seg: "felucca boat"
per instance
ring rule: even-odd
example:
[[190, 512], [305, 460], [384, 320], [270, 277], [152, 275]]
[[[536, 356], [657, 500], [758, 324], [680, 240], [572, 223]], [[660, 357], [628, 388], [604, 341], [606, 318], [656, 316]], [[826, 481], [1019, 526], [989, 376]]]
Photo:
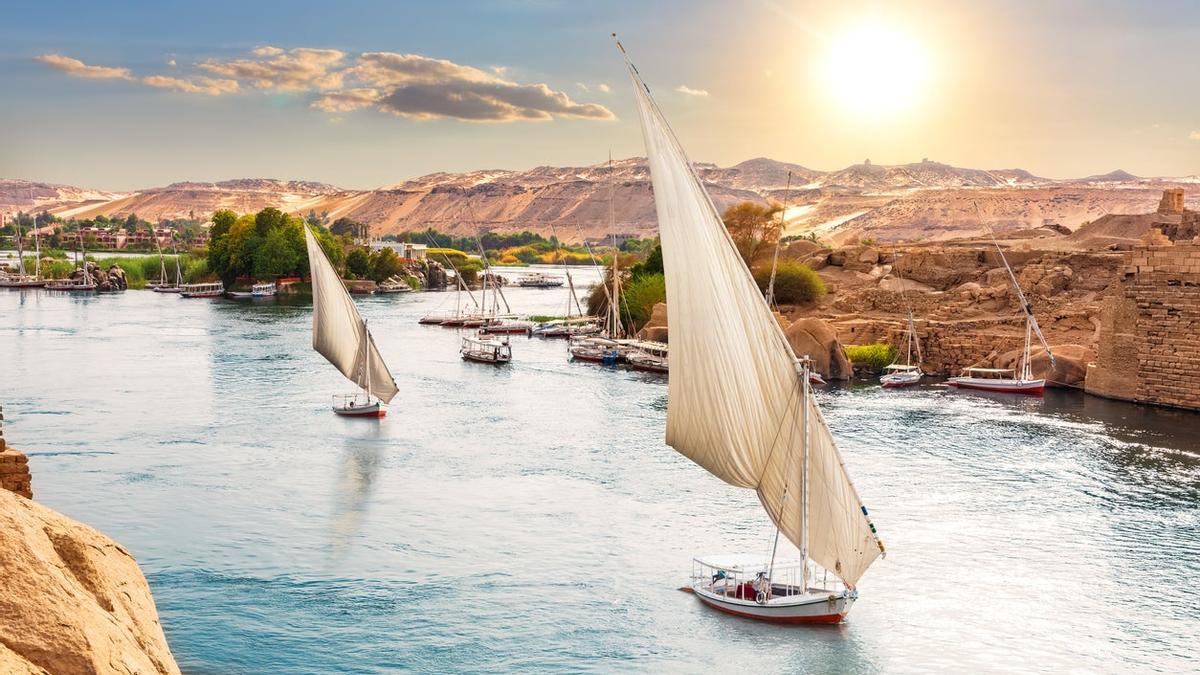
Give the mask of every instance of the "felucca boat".
[[[903, 364], [898, 362], [890, 364], [884, 368], [884, 372], [880, 379], [881, 385], [886, 388], [901, 388], [918, 384], [923, 376], [920, 364], [923, 360], [921, 352], [920, 342], [917, 338], [912, 307], [908, 300], [902, 277], [896, 272], [896, 277], [901, 280], [901, 294], [906, 306], [907, 314], [905, 360]], [[914, 347], [917, 355], [917, 362], [913, 363], [912, 358]], [[893, 262], [893, 271], [896, 269]]]
[[1044, 393], [1045, 379], [1032, 377], [1031, 352], [1032, 339], [1035, 334], [1049, 358], [1051, 368], [1055, 367], [1055, 358], [1041, 331], [1031, 305], [1026, 298], [1004, 253], [993, 235], [991, 239], [1003, 263], [1025, 318], [1025, 330], [1023, 351], [1018, 369], [988, 368], [971, 367], [964, 369], [960, 376], [947, 379], [947, 384], [953, 387], [997, 392], [1026, 394], [1039, 396]]
[[362, 389], [360, 393], [335, 396], [332, 408], [337, 415], [355, 417], [382, 417], [386, 415], [387, 405], [397, 393], [398, 389], [372, 338], [367, 326], [340, 277], [306, 224], [305, 231], [307, 253], [309, 258], [313, 297], [313, 349], [322, 355], [344, 375]]
[[[177, 247], [174, 240], [175, 234], [172, 232], [172, 246], [175, 270], [174, 277], [174, 281], [167, 281], [152, 288], [153, 291], [159, 293], [180, 293], [183, 285], [183, 280]], [[165, 267], [161, 259], [162, 256], [160, 247], [160, 267]], [[166, 279], [166, 273], [164, 268], [162, 272], [163, 279]]]
[[[34, 288], [46, 286], [47, 281], [41, 277], [40, 266], [41, 262], [40, 245], [37, 226], [35, 221], [33, 230], [35, 246], [35, 270], [33, 275], [28, 274], [25, 266], [23, 246], [23, 239], [19, 217], [14, 219], [18, 264], [18, 270], [16, 275], [8, 275], [0, 278], [0, 287], [17, 288]], [[0, 217], [0, 226], [3, 226], [3, 217]]]
[[784, 535], [801, 553], [793, 562], [777, 557], [721, 556], [696, 556], [689, 590], [710, 607], [735, 615], [779, 622], [839, 622], [858, 598], [858, 582], [869, 566], [884, 550], [811, 391], [808, 358], [797, 358], [736, 248], [685, 153], [637, 71], [626, 56], [625, 62], [633, 83], [651, 175], [665, 267], [668, 319], [672, 336], [666, 443], [730, 485], [755, 490], [767, 515], [776, 526], [775, 543]]

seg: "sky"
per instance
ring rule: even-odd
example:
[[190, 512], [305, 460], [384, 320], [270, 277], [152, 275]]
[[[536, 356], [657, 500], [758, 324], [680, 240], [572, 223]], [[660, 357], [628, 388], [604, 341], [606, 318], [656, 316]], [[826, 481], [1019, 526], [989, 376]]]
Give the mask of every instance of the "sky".
[[761, 155], [828, 171], [864, 161], [893, 165], [926, 159], [975, 168], [1023, 168], [1050, 178], [1078, 177], [1122, 169], [1144, 176], [1200, 175], [1200, 3], [1178, 0], [1143, 3], [1092, 0], [842, 3], [773, 0], [703, 1], [444, 0], [440, 2], [212, 0], [204, 2], [28, 2], [9, 5], [0, 24], [0, 176], [120, 191], [180, 182], [259, 177], [321, 181], [356, 190], [394, 184], [426, 173], [594, 164], [644, 154], [628, 78], [609, 34], [617, 32], [693, 160], [726, 166]]

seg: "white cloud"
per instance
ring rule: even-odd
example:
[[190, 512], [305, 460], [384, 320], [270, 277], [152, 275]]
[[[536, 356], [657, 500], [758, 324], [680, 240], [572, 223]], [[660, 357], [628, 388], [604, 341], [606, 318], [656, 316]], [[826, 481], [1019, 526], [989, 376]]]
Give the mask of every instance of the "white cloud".
[[695, 89], [683, 84], [681, 84], [675, 88], [675, 91], [689, 96], [702, 97], [706, 97], [710, 94], [708, 91], [701, 89]]
[[34, 59], [74, 77], [97, 79], [131, 79], [130, 70], [123, 68], [88, 65], [79, 60], [59, 54], [42, 54]]
[[581, 82], [577, 82], [576, 85], [580, 90], [584, 92], [588, 92], [589, 88], [587, 84]]
[[1190, 131], [1188, 138], [1191, 140], [1196, 141], [1200, 141], [1200, 131]]
[[153, 87], [171, 89], [186, 93], [193, 93], [217, 96], [228, 93], [236, 93], [239, 89], [239, 85], [236, 80], [201, 77], [194, 80], [190, 80], [166, 76], [147, 76], [140, 79], [143, 84]]
[[177, 66], [177, 62], [175, 58], [173, 56], [168, 58], [167, 62], [166, 62], [168, 66], [173, 68]]
[[[214, 96], [239, 92], [246, 88], [312, 94], [311, 107], [333, 114], [371, 108], [399, 116], [417, 119], [445, 118], [481, 122], [500, 122], [570, 118], [607, 120], [615, 117], [605, 105], [575, 101], [564, 91], [557, 90], [544, 83], [522, 83], [509, 80], [504, 67], [492, 66], [487, 70], [421, 55], [386, 52], [361, 53], [351, 64], [346, 53], [339, 50], [261, 46], [252, 50], [247, 58], [206, 60], [196, 64], [191, 73], [183, 72], [180, 77], [161, 75], [133, 76], [128, 69], [88, 65], [69, 57], [53, 54], [37, 57], [41, 62], [78, 77], [136, 80], [147, 86], [187, 93]], [[596, 89], [608, 93], [609, 86], [601, 83]], [[585, 83], [577, 83], [582, 91], [592, 91]], [[176, 67], [173, 55], [167, 65]]]
[[287, 92], [336, 89], [342, 87], [342, 71], [338, 69], [346, 54], [338, 50], [301, 48], [286, 50], [275, 47], [265, 46], [254, 49], [251, 54], [258, 59], [239, 59], [228, 61], [211, 60], [200, 63], [198, 67], [218, 77], [248, 82], [253, 86], [260, 89]]
[[598, 90], [604, 93], [608, 93], [612, 90], [609, 85], [605, 83], [602, 83], [596, 86]]

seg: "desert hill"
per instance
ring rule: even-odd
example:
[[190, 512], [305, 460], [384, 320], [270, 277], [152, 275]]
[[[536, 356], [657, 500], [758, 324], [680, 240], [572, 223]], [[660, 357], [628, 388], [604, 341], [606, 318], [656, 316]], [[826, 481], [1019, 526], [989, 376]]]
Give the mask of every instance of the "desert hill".
[[[494, 169], [457, 173], [435, 173], [372, 190], [349, 190], [319, 182], [264, 179], [240, 179], [212, 183], [186, 182], [122, 193], [18, 180], [0, 180], [0, 211], [45, 209], [63, 217], [123, 216], [133, 212], [147, 220], [205, 215], [222, 207], [245, 213], [274, 205], [291, 212], [327, 214], [331, 218], [346, 216], [371, 224], [378, 235], [430, 227], [463, 235], [486, 227], [500, 231], [531, 230], [569, 240], [608, 235], [608, 188], [613, 188], [618, 233], [652, 235], [657, 223], [646, 160], [633, 158], [584, 167], [537, 167], [522, 171]], [[790, 234], [814, 233], [837, 244], [858, 238], [882, 240], [942, 240], [982, 233], [981, 217], [1000, 231], [1058, 226], [1073, 229], [1111, 213], [1142, 213], [1152, 210], [1164, 187], [1183, 187], [1190, 201], [1200, 200], [1200, 178], [1139, 178], [1121, 170], [1085, 178], [1060, 180], [1041, 178], [1021, 169], [984, 170], [956, 167], [928, 160], [888, 167], [867, 162], [827, 172], [765, 158], [756, 158], [728, 167], [699, 163], [695, 166], [719, 210], [743, 200], [788, 202], [787, 229]]]

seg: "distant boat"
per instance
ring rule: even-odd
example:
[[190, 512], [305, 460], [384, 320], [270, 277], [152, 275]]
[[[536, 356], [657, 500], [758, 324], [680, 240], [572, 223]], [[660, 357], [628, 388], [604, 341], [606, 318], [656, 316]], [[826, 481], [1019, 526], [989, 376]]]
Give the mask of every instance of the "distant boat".
[[460, 352], [463, 359], [469, 361], [491, 364], [502, 364], [510, 362], [512, 358], [511, 346], [507, 337], [496, 337], [483, 333], [479, 333], [474, 336], [463, 336]]
[[372, 338], [366, 322], [361, 316], [343, 281], [306, 224], [304, 228], [312, 282], [313, 302], [312, 344], [315, 351], [321, 354], [343, 374], [362, 389], [362, 393], [336, 396], [333, 411], [338, 415], [356, 417], [382, 417], [386, 415], [387, 404], [396, 396], [398, 389]]
[[[798, 559], [785, 562], [774, 547], [770, 556], [706, 556], [693, 558], [690, 590], [706, 605], [734, 615], [770, 621], [835, 623], [844, 618], [859, 595], [856, 586], [868, 566], [884, 551], [811, 391], [809, 359], [797, 357], [737, 250], [704, 186], [637, 70], [625, 59], [633, 83], [651, 177], [665, 268], [668, 319], [672, 340], [666, 431], [666, 443], [714, 475], [735, 487], [753, 489], [776, 528], [775, 545], [782, 534], [800, 550]], [[719, 519], [700, 519], [709, 528], [721, 525]]]
[[218, 281], [216, 282], [209, 282], [179, 285], [179, 290], [180, 296], [184, 298], [213, 298], [222, 297], [226, 291], [223, 282]]
[[1031, 305], [1026, 298], [1004, 253], [993, 235], [992, 241], [1004, 265], [1015, 293], [1025, 317], [1025, 331], [1023, 351], [1018, 369], [983, 368], [971, 367], [964, 369], [960, 376], [949, 378], [947, 384], [953, 387], [997, 392], [1039, 395], [1044, 394], [1045, 380], [1032, 376], [1031, 355], [1032, 338], [1036, 335], [1048, 356], [1051, 368], [1055, 367], [1055, 358], [1041, 331]]
[[[173, 281], [166, 281], [152, 288], [153, 292], [164, 293], [180, 293], [183, 280], [177, 247], [174, 240], [174, 232], [172, 232], [172, 244], [175, 272]], [[160, 269], [166, 266], [162, 262], [161, 247], [160, 250]], [[165, 269], [161, 269], [161, 273], [164, 280], [166, 279]]]
[[[905, 333], [905, 359], [903, 364], [896, 362], [890, 364], [884, 368], [884, 373], [880, 378], [881, 385], [886, 388], [899, 388], [916, 385], [920, 382], [923, 376], [920, 365], [923, 360], [920, 343], [917, 337], [912, 307], [909, 301], [903, 284], [903, 280], [899, 273], [894, 274], [901, 282], [901, 295], [907, 309], [907, 323]], [[916, 353], [916, 364], [912, 359], [914, 349]], [[895, 272], [895, 260], [892, 267]]]
[[515, 285], [526, 288], [554, 288], [563, 286], [564, 282], [561, 278], [541, 272], [533, 272], [522, 275], [518, 279]]
[[[33, 275], [28, 274], [24, 262], [23, 240], [19, 218], [14, 220], [15, 227], [18, 265], [17, 275], [11, 274], [0, 276], [0, 287], [15, 288], [35, 288], [45, 286], [48, 282], [41, 277], [40, 266], [41, 261], [40, 244], [36, 222], [33, 230], [35, 245], [35, 270]], [[0, 226], [3, 226], [3, 217], [0, 213]]]
[[277, 292], [276, 284], [272, 282], [253, 284], [250, 291], [241, 291], [237, 292], [231, 291], [226, 293], [227, 297], [234, 299], [261, 299], [272, 298], [276, 296]]

